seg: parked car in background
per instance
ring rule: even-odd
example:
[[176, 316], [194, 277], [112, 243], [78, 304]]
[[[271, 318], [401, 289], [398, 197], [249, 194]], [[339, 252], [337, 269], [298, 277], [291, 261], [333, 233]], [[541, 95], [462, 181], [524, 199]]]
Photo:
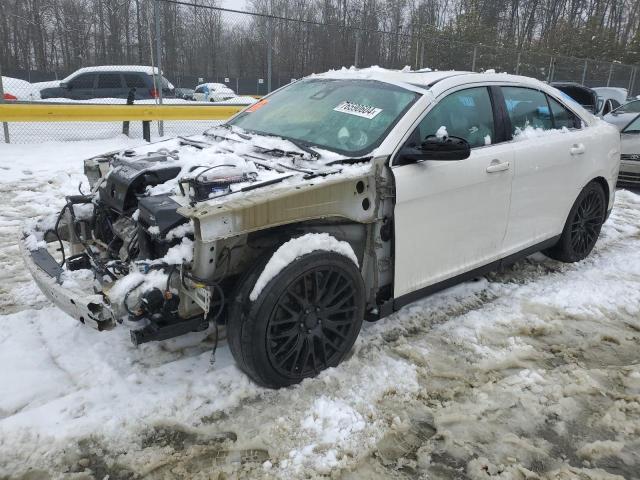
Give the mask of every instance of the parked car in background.
[[618, 115], [626, 113], [640, 113], [640, 99], [636, 99], [628, 102], [622, 105], [616, 109], [611, 113], [615, 115]]
[[3, 94], [3, 99], [6, 101], [32, 101], [40, 99], [40, 94], [37, 88], [36, 88], [30, 83], [26, 81], [10, 77], [2, 76]]
[[194, 89], [187, 88], [183, 88], [179, 87], [180, 88], [175, 88], [175, 97], [180, 99], [189, 100], [191, 101], [194, 100]]
[[594, 90], [590, 88], [575, 82], [552, 82], [551, 85], [559, 90], [588, 111], [596, 115], [598, 111], [598, 95]]
[[621, 185], [640, 187], [640, 115], [636, 115], [636, 117], [626, 126], [621, 130], [621, 163], [618, 183]]
[[[87, 159], [84, 165], [92, 193], [65, 197], [66, 205], [60, 213], [27, 226], [20, 241], [22, 255], [37, 284], [54, 303], [82, 323], [102, 331], [134, 324], [130, 337], [136, 345], [225, 324], [228, 344], [238, 366], [260, 385], [280, 387], [297, 383], [341, 362], [350, 352], [365, 318], [379, 320], [419, 298], [541, 250], [561, 262], [578, 262], [589, 255], [613, 206], [620, 155], [619, 132], [542, 82], [522, 76], [453, 72], [420, 72], [374, 69], [338, 70], [302, 79], [277, 90], [222, 124], [194, 137], [180, 137]], [[45, 247], [67, 249], [62, 267]], [[92, 270], [95, 282], [86, 281], [86, 272]], [[82, 269], [82, 283], [73, 278]]]
[[199, 101], [217, 102], [235, 98], [237, 95], [233, 90], [225, 85], [220, 83], [204, 83], [196, 86], [194, 94], [194, 100]]
[[599, 101], [598, 115], [603, 117], [627, 102], [628, 92], [627, 88], [617, 87], [594, 87], [593, 90], [597, 93]]
[[65, 98], [75, 100], [84, 100], [102, 98], [127, 98], [131, 89], [135, 89], [135, 99], [141, 100], [159, 98], [161, 88], [163, 97], [172, 98], [175, 94], [174, 86], [164, 77], [159, 72], [157, 68], [145, 66], [97, 66], [83, 68], [78, 70], [61, 81], [57, 87], [43, 88], [40, 92], [42, 99], [57, 98]]

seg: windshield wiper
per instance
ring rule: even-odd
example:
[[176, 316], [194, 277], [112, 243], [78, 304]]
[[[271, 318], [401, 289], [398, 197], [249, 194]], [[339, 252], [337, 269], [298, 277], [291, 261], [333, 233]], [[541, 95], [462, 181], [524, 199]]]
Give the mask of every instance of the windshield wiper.
[[307, 153], [313, 158], [319, 158], [320, 154], [314, 150], [310, 148], [306, 142], [302, 142], [302, 141], [290, 138], [286, 138], [286, 140], [290, 141], [292, 143], [297, 147]]

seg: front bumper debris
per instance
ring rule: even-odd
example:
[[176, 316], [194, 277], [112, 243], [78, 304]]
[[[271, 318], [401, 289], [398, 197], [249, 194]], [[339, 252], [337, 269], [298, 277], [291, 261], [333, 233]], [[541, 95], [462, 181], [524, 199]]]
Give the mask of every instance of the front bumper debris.
[[105, 303], [102, 295], [90, 294], [74, 288], [66, 288], [60, 283], [63, 270], [45, 248], [40, 248], [36, 250], [29, 250], [25, 243], [25, 238], [20, 238], [19, 243], [19, 248], [24, 261], [34, 280], [44, 295], [59, 308], [82, 323], [88, 325], [100, 331], [113, 328], [116, 322], [116, 317], [114, 313]]

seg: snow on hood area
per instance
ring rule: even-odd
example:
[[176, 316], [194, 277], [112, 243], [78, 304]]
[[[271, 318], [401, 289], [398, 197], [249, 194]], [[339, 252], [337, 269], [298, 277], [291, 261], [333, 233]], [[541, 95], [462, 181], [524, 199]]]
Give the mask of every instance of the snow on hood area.
[[[412, 304], [378, 323], [365, 323], [352, 354], [344, 363], [296, 386], [272, 392], [255, 386], [234, 364], [224, 341], [211, 365], [211, 332], [194, 333], [167, 341], [131, 346], [127, 327], [101, 333], [83, 325], [52, 306], [40, 292], [23, 265], [16, 244], [22, 222], [60, 210], [64, 194], [75, 194], [82, 175], [82, 159], [109, 149], [132, 148], [132, 141], [122, 138], [96, 145], [92, 142], [1, 146], [0, 277], [0, 478], [130, 479], [283, 478], [533, 480], [615, 480], [639, 478], [640, 456], [640, 195], [620, 189], [614, 208], [590, 257], [579, 263], [561, 264], [538, 253], [502, 271], [452, 288]], [[160, 143], [142, 149], [159, 149]]]
[[[282, 138], [250, 134], [234, 127], [214, 127], [203, 135], [175, 138], [124, 150], [115, 154], [115, 158], [130, 162], [142, 161], [159, 154], [167, 157], [165, 161], [159, 162], [150, 168], [164, 169], [177, 166], [181, 171], [176, 177], [160, 184], [146, 188], [149, 195], [170, 194], [182, 205], [189, 205], [193, 199], [187, 191], [184, 196], [178, 184], [187, 178], [209, 181], [222, 177], [231, 177], [243, 179], [229, 185], [229, 190], [210, 194], [210, 200], [219, 204], [238, 195], [251, 195], [241, 189], [249, 186], [258, 187], [252, 191], [257, 192], [264, 182], [266, 188], [288, 190], [305, 181], [319, 183], [337, 178], [358, 178], [366, 175], [372, 168], [371, 162], [366, 160], [354, 165], [330, 164], [347, 158], [322, 149], [307, 151]], [[168, 274], [158, 270], [144, 275], [132, 267], [131, 272], [105, 287], [115, 312], [126, 314], [123, 305], [126, 294], [135, 286], [139, 284], [134, 297], [166, 283]], [[29, 220], [25, 221], [26, 247], [31, 251], [47, 246], [43, 240], [44, 232], [56, 225], [57, 211], [35, 221]], [[193, 254], [193, 241], [184, 237], [179, 244], [169, 249], [165, 256], [156, 260], [142, 262], [148, 265], [155, 264], [177, 265], [191, 261]], [[78, 275], [83, 276], [85, 272], [69, 272], [65, 264], [64, 287], [84, 289], [87, 293], [92, 293], [92, 282], [76, 282]], [[177, 239], [193, 232], [190, 225], [180, 227], [170, 232], [171, 239]], [[115, 169], [128, 167], [114, 166], [106, 175], [111, 174]], [[158, 233], [152, 226], [148, 233], [154, 234]], [[65, 197], [61, 191], [57, 204]]]

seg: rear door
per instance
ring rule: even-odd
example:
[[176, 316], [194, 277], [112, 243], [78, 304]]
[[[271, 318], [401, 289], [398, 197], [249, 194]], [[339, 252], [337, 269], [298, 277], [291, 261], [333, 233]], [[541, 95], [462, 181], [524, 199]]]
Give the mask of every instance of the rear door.
[[99, 73], [97, 87], [95, 94], [95, 98], [126, 98], [128, 92], [124, 84], [120, 73]]
[[131, 89], [135, 89], [135, 99], [146, 99], [150, 98], [150, 90], [147, 86], [143, 77], [141, 74], [133, 73], [125, 73], [124, 78], [128, 96], [128, 93]]
[[420, 122], [404, 145], [415, 145], [438, 132], [465, 138], [472, 146], [470, 158], [457, 161], [427, 161], [406, 165], [391, 165], [396, 185], [395, 226], [395, 269], [394, 294], [396, 298], [427, 287], [491, 262], [500, 257], [507, 225], [511, 188], [513, 149], [511, 143], [501, 143], [502, 130], [500, 120], [492, 108], [492, 95], [486, 86], [460, 89], [443, 95]]
[[513, 137], [512, 141], [515, 157], [509, 226], [505, 241], [506, 253], [513, 253], [549, 239], [561, 233], [569, 211], [583, 185], [584, 176], [581, 170], [590, 168], [588, 162], [590, 138], [576, 115], [558, 101], [538, 89], [516, 86], [502, 86], [502, 90]]
[[72, 79], [68, 84], [68, 93], [67, 97], [72, 99], [81, 100], [93, 98], [93, 94], [97, 75], [93, 73], [85, 73], [87, 74], [82, 74]]

